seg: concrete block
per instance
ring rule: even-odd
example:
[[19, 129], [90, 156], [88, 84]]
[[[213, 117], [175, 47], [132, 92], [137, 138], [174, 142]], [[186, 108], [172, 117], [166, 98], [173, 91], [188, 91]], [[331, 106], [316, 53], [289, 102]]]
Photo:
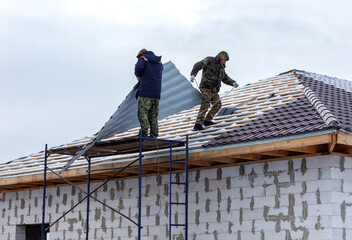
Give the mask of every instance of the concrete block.
[[296, 183], [294, 182], [293, 184], [289, 183], [290, 184], [283, 183], [279, 183], [279, 186], [283, 186], [284, 187], [280, 187], [280, 193], [283, 195], [296, 194], [300, 194], [302, 191], [302, 185], [300, 183]]
[[264, 190], [264, 196], [276, 196], [278, 192], [277, 187], [272, 181], [265, 181], [263, 186]]
[[252, 209], [254, 210], [247, 209], [243, 209], [243, 219], [244, 221], [249, 220], [264, 220], [263, 211], [263, 209]]
[[253, 197], [251, 196], [258, 197], [264, 197], [265, 195], [265, 191], [264, 191], [265, 189], [261, 186], [257, 186], [259, 187], [250, 188], [252, 187], [244, 187], [243, 189], [243, 193], [244, 197]]
[[222, 177], [225, 178], [229, 177], [233, 178], [234, 177], [238, 177], [239, 175], [239, 167], [226, 167], [222, 168]]
[[340, 169], [336, 168], [332, 168], [334, 169], [333, 173], [332, 178], [341, 179], [343, 179], [348, 181], [352, 181], [352, 169], [346, 169], [345, 167], [345, 170], [341, 172]]
[[276, 173], [283, 172], [287, 172], [288, 170], [288, 161], [286, 160], [282, 160], [284, 161], [276, 161], [267, 163], [268, 165], [268, 167], [267, 172], [271, 172], [271, 173], [275, 172]]
[[314, 181], [308, 181], [306, 182], [307, 190], [308, 194], [310, 192], [316, 192], [319, 188], [320, 192], [331, 191], [333, 190], [333, 184], [331, 180], [318, 180]]
[[306, 165], [307, 169], [316, 169], [324, 167], [330, 167], [329, 158], [329, 156], [327, 155], [323, 156], [319, 156], [311, 157], [306, 158]]
[[327, 203], [331, 203], [332, 197], [332, 196], [331, 192], [320, 192], [314, 191], [316, 192], [310, 192], [303, 194], [305, 195], [300, 195], [296, 196], [296, 199], [300, 199], [300, 201], [306, 201], [308, 205], [313, 204], [317, 204], [321, 202], [322, 204]]
[[352, 181], [343, 179], [339, 181], [341, 182], [340, 183], [342, 187], [340, 188], [343, 188], [338, 190], [343, 190], [343, 192], [351, 194], [352, 192]]
[[345, 161], [344, 160], [344, 165], [345, 169], [352, 169], [352, 158], [350, 157], [344, 157]]
[[200, 217], [200, 222], [205, 223], [214, 223], [216, 222], [217, 214], [216, 212], [210, 212], [206, 213], [203, 213], [201, 219]]
[[190, 224], [189, 225], [189, 234], [191, 235], [196, 234], [196, 235], [204, 233], [207, 231], [206, 226], [208, 225], [205, 223], [201, 223], [197, 225], [198, 224], [192, 223]]
[[331, 155], [327, 155], [329, 158], [329, 165], [332, 167], [338, 167], [338, 169], [341, 165], [341, 157], [339, 156]]
[[250, 208], [251, 198], [245, 198], [241, 201], [238, 199], [232, 199], [231, 208], [231, 210], [237, 210], [241, 208], [248, 208], [248, 209]]
[[221, 223], [215, 222], [210, 224], [209, 223], [208, 232], [213, 233], [216, 231], [217, 233], [226, 232], [228, 231], [228, 224], [227, 224], [224, 222], [219, 222]]
[[204, 181], [206, 178], [210, 180], [218, 179], [217, 178], [218, 176], [217, 169], [207, 169], [209, 170], [204, 170], [200, 171], [200, 180]]
[[311, 181], [315, 181], [319, 179], [319, 168], [312, 168], [314, 169], [309, 169], [304, 173], [300, 172], [302, 171], [297, 171], [295, 174], [295, 180], [296, 182]]
[[[255, 198], [254, 199], [254, 203], [253, 207], [256, 208], [264, 208], [264, 206], [273, 207], [275, 206], [275, 196], [263, 196], [265, 197]], [[250, 205], [250, 202], [249, 203]]]
[[231, 182], [231, 186], [235, 187], [233, 188], [238, 188], [249, 187], [250, 185], [249, 180], [248, 182], [248, 177], [246, 176], [244, 177], [239, 177], [233, 178]]
[[214, 180], [210, 181], [209, 186], [210, 190], [214, 189], [215, 190], [217, 189], [224, 190], [228, 189], [229, 185], [230, 186], [228, 182], [227, 183], [227, 179], [223, 178], [220, 180]]
[[203, 234], [196, 234], [196, 239], [209, 240], [214, 240], [215, 238], [213, 233], [205, 233]]
[[189, 182], [189, 193], [193, 193], [204, 190], [204, 183], [203, 181], [203, 185], [198, 182]]
[[[286, 235], [286, 232], [284, 231], [277, 232], [273, 231], [264, 231], [264, 239], [277, 240], [281, 240], [285, 239]], [[241, 233], [241, 237], [249, 237], [253, 234], [250, 232], [244, 232], [246, 233]], [[258, 234], [257, 238], [241, 238], [244, 239], [261, 239], [261, 235]], [[275, 229], [275, 225], [273, 223], [274, 227]]]

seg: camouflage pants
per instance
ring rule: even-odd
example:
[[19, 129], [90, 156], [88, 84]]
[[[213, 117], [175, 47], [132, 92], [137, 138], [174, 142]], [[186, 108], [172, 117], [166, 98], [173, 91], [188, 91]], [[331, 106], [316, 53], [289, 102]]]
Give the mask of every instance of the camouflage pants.
[[[209, 121], [213, 119], [216, 114], [221, 108], [221, 103], [220, 98], [218, 94], [208, 89], [204, 88], [200, 88], [200, 90], [202, 94], [202, 100], [198, 115], [197, 117], [196, 124], [203, 124], [204, 120], [205, 120]], [[212, 107], [206, 116], [206, 113], [210, 106], [211, 105], [213, 106]]]
[[140, 97], [138, 103], [138, 117], [141, 127], [143, 133], [148, 133], [149, 125], [150, 127], [150, 133], [154, 136], [158, 136], [158, 121], [157, 121], [159, 109], [159, 99], [146, 97]]

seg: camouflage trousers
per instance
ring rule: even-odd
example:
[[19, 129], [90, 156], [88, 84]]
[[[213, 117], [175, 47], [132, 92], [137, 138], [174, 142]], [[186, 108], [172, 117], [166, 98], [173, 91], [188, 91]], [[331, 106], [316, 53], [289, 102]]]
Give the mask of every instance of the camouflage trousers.
[[150, 125], [150, 133], [154, 136], [158, 136], [158, 121], [157, 121], [159, 109], [159, 99], [146, 97], [140, 97], [138, 103], [138, 117], [141, 127], [143, 133], [147, 135], [149, 127]]
[[[202, 100], [198, 115], [197, 117], [196, 124], [203, 124], [204, 120], [205, 120], [209, 121], [213, 119], [217, 112], [220, 110], [222, 105], [218, 93], [216, 93], [206, 88], [200, 88], [200, 89], [202, 96]], [[209, 108], [211, 104], [212, 106], [209, 112], [207, 114], [207, 112]]]

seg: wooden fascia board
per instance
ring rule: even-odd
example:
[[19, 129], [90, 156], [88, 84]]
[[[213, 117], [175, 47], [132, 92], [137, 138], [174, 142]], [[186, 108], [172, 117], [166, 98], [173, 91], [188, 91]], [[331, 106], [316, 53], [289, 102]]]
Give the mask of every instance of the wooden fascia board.
[[343, 132], [338, 132], [336, 141], [338, 141], [335, 143], [340, 144], [342, 144], [352, 146], [352, 134], [350, 134]]
[[320, 146], [322, 145], [312, 145], [314, 146], [309, 146], [299, 147], [287, 149], [288, 150], [292, 152], [306, 153], [313, 154], [319, 152], [321, 147]]
[[213, 150], [209, 149], [209, 151], [205, 151], [190, 153], [190, 157], [193, 159], [203, 159], [229, 156], [256, 153], [266, 152], [267, 151], [284, 150], [292, 148], [297, 148], [316, 145], [329, 143], [331, 138], [331, 133], [326, 134], [306, 137], [302, 138], [285, 140], [283, 141], [271, 142], [260, 144], [247, 145], [243, 146], [235, 147], [228, 147], [224, 146], [224, 148], [217, 148]]

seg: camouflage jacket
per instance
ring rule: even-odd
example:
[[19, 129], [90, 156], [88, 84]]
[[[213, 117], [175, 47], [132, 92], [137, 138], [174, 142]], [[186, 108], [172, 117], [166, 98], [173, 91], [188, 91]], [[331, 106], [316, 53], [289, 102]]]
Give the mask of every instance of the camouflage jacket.
[[232, 85], [236, 82], [228, 76], [225, 71], [225, 66], [221, 65], [220, 62], [220, 55], [222, 52], [215, 57], [207, 57], [203, 60], [196, 63], [195, 64], [190, 74], [196, 76], [198, 72], [202, 69], [203, 69], [203, 71], [201, 79], [200, 88], [205, 88], [209, 89], [214, 92], [218, 93], [220, 89], [221, 83], [222, 82], [223, 82], [228, 85]]

